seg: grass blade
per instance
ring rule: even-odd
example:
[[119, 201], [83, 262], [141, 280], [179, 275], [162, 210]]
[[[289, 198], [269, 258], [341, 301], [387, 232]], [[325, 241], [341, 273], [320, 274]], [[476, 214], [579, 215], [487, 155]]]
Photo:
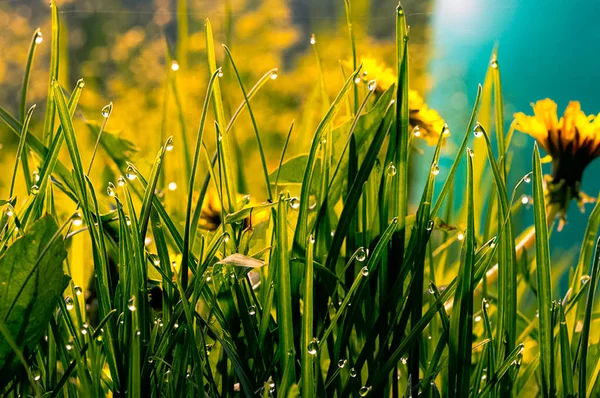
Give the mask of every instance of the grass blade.
[[539, 151], [536, 143], [534, 148], [533, 159], [533, 190], [536, 239], [537, 284], [538, 290], [537, 296], [539, 316], [539, 341], [542, 376], [542, 393], [546, 396], [555, 396], [553, 341], [553, 330], [551, 320], [551, 304], [552, 300], [550, 252], [548, 238], [548, 229], [546, 221], [545, 200]]

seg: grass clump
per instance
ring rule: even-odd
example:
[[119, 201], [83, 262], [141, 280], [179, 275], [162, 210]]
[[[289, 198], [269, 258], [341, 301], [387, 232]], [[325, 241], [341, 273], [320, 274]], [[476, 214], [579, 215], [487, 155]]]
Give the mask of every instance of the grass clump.
[[[276, 168], [270, 170], [251, 99], [279, 72], [272, 68], [249, 90], [235, 65], [236, 53], [225, 46], [225, 58], [218, 61], [210, 21], [206, 21], [207, 88], [193, 147], [181, 122], [179, 136], [164, 138], [148, 171], [128, 161], [121, 153], [131, 144], [104, 131], [112, 112], [112, 104], [101, 110], [102, 124], [90, 121], [86, 127], [98, 138], [89, 163], [84, 162], [74, 117], [85, 82], [79, 80], [68, 96], [58, 77], [58, 6], [52, 2], [52, 58], [45, 117], [40, 132], [30, 124], [35, 107], [26, 112], [27, 83], [38, 31], [32, 43], [17, 117], [0, 107], [0, 117], [19, 139], [8, 198], [2, 201], [0, 265], [0, 387], [4, 396], [304, 396], [431, 396], [592, 395], [600, 392], [597, 338], [591, 331], [598, 314], [594, 299], [600, 256], [592, 251], [600, 220], [600, 205], [591, 214], [577, 269], [569, 274], [570, 289], [561, 301], [557, 298], [548, 239], [556, 214], [563, 215], [571, 199], [584, 200], [577, 180], [596, 152], [571, 174], [564, 170], [545, 181], [538, 146], [533, 152], [531, 173], [509, 187], [511, 140], [515, 128], [531, 133], [556, 162], [568, 152], [553, 145], [550, 126], [532, 130], [522, 114], [505, 134], [498, 60], [494, 53], [484, 85], [478, 89], [471, 115], [449, 171], [442, 175], [439, 163], [450, 128], [409, 89], [408, 31], [403, 7], [396, 8], [396, 70], [382, 69], [380, 81], [368, 73], [355, 47], [350, 0], [345, 2], [353, 71], [346, 71], [337, 96], [331, 102], [323, 91], [325, 107], [306, 154], [288, 155], [288, 140], [297, 133], [291, 125]], [[94, 271], [90, 287], [96, 297], [85, 299], [87, 289], [73, 284], [71, 254], [82, 236], [89, 240]], [[249, 116], [260, 159], [237, 158], [232, 130], [243, 112]], [[436, 146], [425, 166], [429, 171], [418, 203], [408, 203], [415, 184], [410, 169], [420, 139]], [[514, 215], [521, 209], [517, 194], [532, 180], [534, 227], [517, 236]], [[185, 193], [177, 203], [167, 203], [162, 192], [165, 168], [181, 163]], [[105, 188], [89, 178], [97, 151], [102, 151], [122, 176]], [[263, 197], [253, 198], [241, 191], [244, 173], [261, 173]], [[244, 98], [233, 113], [223, 103], [234, 88]], [[578, 112], [573, 122], [586, 137], [596, 137], [594, 124], [583, 125]], [[184, 161], [174, 162], [172, 149], [181, 144]], [[13, 188], [23, 170], [25, 192]], [[235, 85], [223, 85], [224, 70], [229, 72]], [[556, 127], [571, 132], [565, 116]], [[467, 174], [464, 185], [454, 182], [460, 172]], [[314, 77], [320, 92], [323, 76]]]

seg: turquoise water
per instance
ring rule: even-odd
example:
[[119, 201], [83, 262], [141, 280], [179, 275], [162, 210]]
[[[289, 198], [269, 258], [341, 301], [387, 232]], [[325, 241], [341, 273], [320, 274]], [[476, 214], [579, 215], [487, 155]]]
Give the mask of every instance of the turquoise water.
[[[433, 43], [433, 58], [429, 68], [434, 82], [429, 98], [430, 105], [444, 115], [454, 133], [454, 141], [462, 138], [478, 84], [483, 82], [490, 55], [495, 45], [499, 45], [499, 64], [501, 69], [507, 128], [515, 111], [531, 112], [530, 103], [548, 96], [557, 102], [560, 115], [570, 100], [580, 100], [584, 112], [598, 114], [600, 110], [600, 80], [598, 76], [600, 32], [597, 26], [600, 15], [600, 2], [579, 0], [572, 1], [548, 0], [505, 1], [485, 0], [437, 0], [432, 15]], [[576, 264], [576, 257], [563, 251], [579, 247], [592, 206], [588, 206], [582, 215], [573, 202], [568, 213], [568, 223], [562, 232], [554, 232], [551, 242], [554, 259]], [[515, 156], [511, 173], [510, 188], [525, 174], [531, 170], [532, 138], [515, 132]], [[587, 167], [582, 184], [583, 191], [592, 196], [597, 196], [600, 189], [600, 160]], [[532, 208], [524, 212], [522, 228], [532, 222]], [[458, 176], [464, 181], [464, 172]], [[550, 172], [548, 164], [544, 169]], [[447, 168], [451, 161], [447, 158]]]

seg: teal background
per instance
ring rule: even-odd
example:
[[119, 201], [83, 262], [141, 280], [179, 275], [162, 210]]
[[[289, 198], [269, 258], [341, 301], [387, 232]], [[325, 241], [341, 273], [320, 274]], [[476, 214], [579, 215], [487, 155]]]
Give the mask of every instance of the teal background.
[[[485, 0], [436, 0], [431, 17], [433, 46], [430, 70], [433, 81], [428, 103], [445, 117], [453, 133], [453, 142], [458, 142], [463, 136], [478, 85], [483, 82], [490, 56], [495, 45], [499, 45], [499, 59], [505, 104], [505, 120], [507, 129], [516, 110], [532, 114], [530, 103], [548, 96], [558, 103], [559, 116], [570, 100], [579, 100], [586, 114], [600, 113], [599, 51], [600, 47], [600, 2], [579, 0], [572, 1], [548, 0], [505, 1]], [[576, 255], [593, 205], [588, 205], [583, 215], [573, 202], [568, 211], [568, 223], [561, 232], [554, 231], [551, 241], [554, 262], [565, 261], [572, 266], [576, 264]], [[516, 132], [513, 148], [515, 152], [509, 183], [509, 190], [525, 174], [531, 170], [532, 138]], [[587, 168], [583, 178], [582, 190], [591, 196], [597, 196], [600, 188], [600, 162], [596, 161]], [[519, 231], [532, 223], [532, 208], [519, 212], [516, 222], [521, 224]], [[443, 180], [443, 175], [453, 160], [448, 156], [444, 161], [439, 180]], [[459, 181], [464, 181], [466, 175], [462, 172], [458, 174]], [[526, 187], [526, 193], [531, 195], [531, 187]], [[549, 164], [543, 167], [549, 173]]]

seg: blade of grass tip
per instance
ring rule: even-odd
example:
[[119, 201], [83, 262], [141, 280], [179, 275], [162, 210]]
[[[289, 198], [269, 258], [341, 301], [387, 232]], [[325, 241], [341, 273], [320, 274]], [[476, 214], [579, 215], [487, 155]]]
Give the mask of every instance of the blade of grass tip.
[[[358, 65], [357, 60], [356, 46], [355, 37], [352, 26], [352, 18], [351, 5], [350, 0], [344, 0], [346, 20], [352, 52], [352, 60], [353, 70], [357, 70]], [[356, 114], [358, 109], [359, 104], [358, 93], [358, 86], [354, 84], [353, 88], [354, 98], [354, 107], [353, 114]]]
[[[202, 147], [203, 138], [205, 123], [212, 92], [214, 82], [221, 70], [219, 67], [212, 75], [209, 81], [203, 107], [199, 126], [197, 136], [194, 153], [193, 162], [189, 177], [187, 207], [186, 211], [184, 235], [181, 269], [182, 277], [185, 276], [182, 280], [182, 285], [185, 290], [187, 287], [187, 276], [189, 265], [189, 254], [191, 250], [190, 244], [191, 230], [191, 219], [193, 215], [192, 209], [193, 201], [193, 195], [197, 170], [200, 159], [200, 154]], [[197, 224], [194, 224], [194, 228], [197, 228]]]
[[308, 233], [308, 225], [309, 199], [313, 176], [314, 176], [317, 153], [322, 140], [322, 135], [327, 131], [340, 108], [343, 104], [343, 101], [355, 79], [359, 71], [355, 71], [346, 81], [324, 117], [319, 124], [313, 137], [305, 171], [303, 176], [297, 226], [294, 238], [295, 246], [301, 247], [305, 244]]
[[[42, 34], [39, 28], [34, 33], [31, 42], [24, 74], [21, 92], [20, 113], [20, 120], [24, 123], [27, 112], [27, 94], [31, 70], [36, 48], [43, 40]], [[25, 156], [22, 161], [26, 186], [31, 187], [32, 183], [27, 155]], [[27, 154], [27, 149], [24, 149], [24, 153]]]
[[[289, 258], [287, 224], [287, 210], [288, 204], [285, 195], [281, 194], [279, 198], [279, 202], [277, 211], [276, 230], [277, 237], [276, 242], [276, 249], [277, 257], [276, 261], [277, 267], [276, 274], [277, 278], [276, 285], [277, 318], [279, 333], [279, 349], [280, 372], [284, 375], [280, 383], [278, 390], [280, 396], [286, 396], [288, 390], [296, 380], [294, 359], [295, 355], [293, 321], [292, 307], [290, 263]], [[308, 347], [302, 347], [302, 351]]]
[[495, 120], [496, 136], [498, 147], [498, 152], [500, 155], [499, 164], [505, 181], [507, 172], [506, 157], [503, 155], [506, 153], [506, 149], [504, 131], [504, 114], [501, 79], [498, 61], [498, 49], [495, 48], [490, 64], [492, 71], [492, 75], [494, 92]]
[[24, 75], [23, 80], [21, 92], [20, 111], [20, 120], [24, 123], [27, 110], [27, 96], [28, 86], [30, 78], [31, 70], [37, 44], [41, 44], [43, 40], [43, 36], [39, 28], [34, 32], [31, 42], [29, 51]]
[[[58, 158], [64, 139], [63, 127], [60, 125], [50, 147], [46, 153], [43, 164], [39, 173], [39, 183], [38, 190], [40, 194], [36, 195], [34, 204], [29, 211], [24, 214], [23, 219], [24, 225], [28, 222], [31, 216], [36, 217], [41, 211], [44, 195], [50, 182], [50, 176], [63, 165], [58, 160]], [[84, 85], [83, 80], [79, 80], [69, 97], [68, 106], [69, 113], [72, 118], [76, 110], [81, 93]], [[31, 133], [27, 134], [28, 139]]]
[[281, 154], [277, 170], [276, 177], [274, 184], [276, 192], [278, 192], [278, 183], [281, 169], [285, 156], [289, 142], [294, 126], [295, 121], [292, 121], [292, 122], [288, 131], [286, 138]]
[[17, 176], [19, 162], [23, 155], [28, 156], [24, 152], [27, 133], [31, 118], [36, 106], [34, 103], [28, 111], [26, 116], [24, 120], [23, 126], [19, 140], [15, 162], [10, 186], [9, 194], [9, 198], [13, 196], [14, 189], [14, 185], [16, 180], [16, 174]]
[[537, 297], [539, 316], [539, 335], [540, 356], [542, 375], [542, 394], [549, 396], [555, 396], [555, 380], [553, 380], [553, 330], [551, 322], [551, 274], [550, 253], [546, 218], [545, 199], [539, 150], [537, 144], [534, 146], [533, 161], [533, 184], [534, 214], [536, 237], [536, 253], [538, 293]]
[[579, 396], [583, 397], [587, 395], [587, 389], [591, 392], [593, 388], [593, 383], [589, 387], [587, 384], [587, 366], [588, 346], [590, 334], [590, 330], [592, 319], [595, 294], [598, 282], [598, 276], [600, 265], [600, 237], [596, 243], [595, 256], [591, 271], [591, 278], [589, 282], [590, 286], [588, 290], [586, 299], [583, 324], [579, 345], [579, 361], [578, 365], [579, 371]]
[[269, 175], [268, 171], [264, 152], [254, 114], [250, 105], [249, 98], [247, 94], [229, 48], [227, 46], [223, 45], [224, 50], [230, 61], [232, 66], [241, 90], [247, 105], [245, 106], [247, 107], [255, 134], [261, 160], [265, 181], [268, 197], [271, 201], [273, 198], [269, 179]]
[[[454, 177], [457, 171], [461, 158], [460, 156], [457, 156], [454, 161], [447, 176], [439, 195], [432, 209], [431, 214], [432, 218], [436, 216], [440, 209], [447, 194], [454, 185]], [[464, 138], [463, 139], [457, 152], [459, 154], [464, 153], [465, 149], [466, 149], [468, 140], [475, 125], [475, 120], [479, 109], [481, 97], [482, 88], [479, 84], [476, 97], [473, 108]]]
[[89, 165], [86, 173], [88, 177], [91, 172], [94, 160], [101, 140], [102, 134], [109, 119], [112, 113], [113, 108], [113, 104], [111, 101], [109, 104], [102, 108], [101, 113], [103, 119], [93, 150]]
[[399, 3], [396, 12], [396, 31], [397, 93], [395, 104], [395, 130], [391, 139], [391, 144], [394, 148], [394, 154], [393, 161], [398, 173], [392, 181], [392, 193], [389, 199], [388, 212], [388, 219], [398, 216], [398, 232], [392, 242], [392, 258], [396, 258], [397, 264], [401, 264], [404, 254], [404, 243], [406, 219], [408, 208], [408, 149], [409, 131], [408, 92], [408, 52], [407, 47], [408, 36], [405, 13], [402, 7]]
[[449, 363], [449, 394], [460, 397], [469, 395], [469, 383], [471, 367], [471, 348], [473, 316], [474, 245], [475, 241], [474, 232], [474, 225], [475, 219], [473, 199], [474, 188], [473, 183], [473, 162], [470, 149], [467, 149], [467, 226], [465, 242], [462, 251], [458, 275], [458, 282], [454, 300], [454, 307], [450, 325], [449, 348], [449, 358], [453, 358]]
[[321, 59], [318, 45], [315, 34], [311, 34], [310, 43], [312, 46], [314, 51], [318, 72], [318, 79], [322, 102], [323, 113], [325, 113], [329, 107], [330, 103], [328, 95], [326, 89], [325, 81]]
[[559, 338], [560, 350], [561, 366], [563, 387], [563, 391], [566, 397], [575, 397], [575, 392], [573, 374], [573, 361], [570, 347], [567, 323], [565, 316], [564, 306], [562, 304], [559, 309], [560, 322], [559, 325]]
[[[144, 195], [140, 212], [140, 236], [145, 237], [147, 230], [150, 217], [150, 213], [152, 208], [152, 203], [154, 199], [158, 199], [155, 193], [156, 188], [162, 167], [164, 162], [163, 161], [166, 151], [170, 151], [172, 147], [172, 135], [165, 142], [163, 146], [161, 146], [155, 159], [151, 170], [151, 174], [145, 188]], [[139, 176], [139, 172], [135, 174]]]
[[314, 279], [313, 259], [314, 245], [315, 241], [312, 235], [310, 235], [307, 244], [307, 252], [304, 284], [302, 326], [301, 353], [302, 383], [302, 397], [312, 398], [316, 397], [315, 366], [317, 352], [312, 350], [316, 347], [310, 345], [313, 341], [314, 335], [313, 326], [314, 318], [314, 295], [313, 291]]
[[[235, 212], [237, 204], [236, 201], [237, 186], [233, 177], [233, 169], [231, 162], [232, 157], [230, 151], [229, 134], [226, 132], [222, 134], [221, 141], [223, 155], [222, 156], [224, 163], [223, 171], [225, 176], [225, 187], [228, 198], [228, 212]], [[217, 69], [214, 42], [211, 23], [206, 18], [205, 29], [207, 54], [209, 69], [211, 76]], [[219, 80], [215, 80], [213, 90], [213, 102], [215, 110], [216, 121], [219, 126], [227, 126], [226, 122], [220, 85]]]
[[49, 83], [43, 132], [43, 142], [45, 146], [49, 146], [53, 139], [55, 118], [55, 110], [56, 110], [54, 90], [53, 89], [54, 83], [59, 77], [59, 37], [60, 31], [59, 26], [58, 7], [55, 0], [50, 0], [51, 15], [51, 33], [52, 31], [51, 40], [50, 63]]
[[[248, 93], [248, 101], [252, 100], [253, 98], [258, 92], [268, 81], [272, 80], [276, 80], [278, 73], [278, 68], [273, 68], [264, 74], [258, 81], [250, 90]], [[241, 113], [246, 107], [249, 102], [244, 99], [233, 114], [226, 128], [226, 132], [230, 132], [230, 131], [238, 117]]]

